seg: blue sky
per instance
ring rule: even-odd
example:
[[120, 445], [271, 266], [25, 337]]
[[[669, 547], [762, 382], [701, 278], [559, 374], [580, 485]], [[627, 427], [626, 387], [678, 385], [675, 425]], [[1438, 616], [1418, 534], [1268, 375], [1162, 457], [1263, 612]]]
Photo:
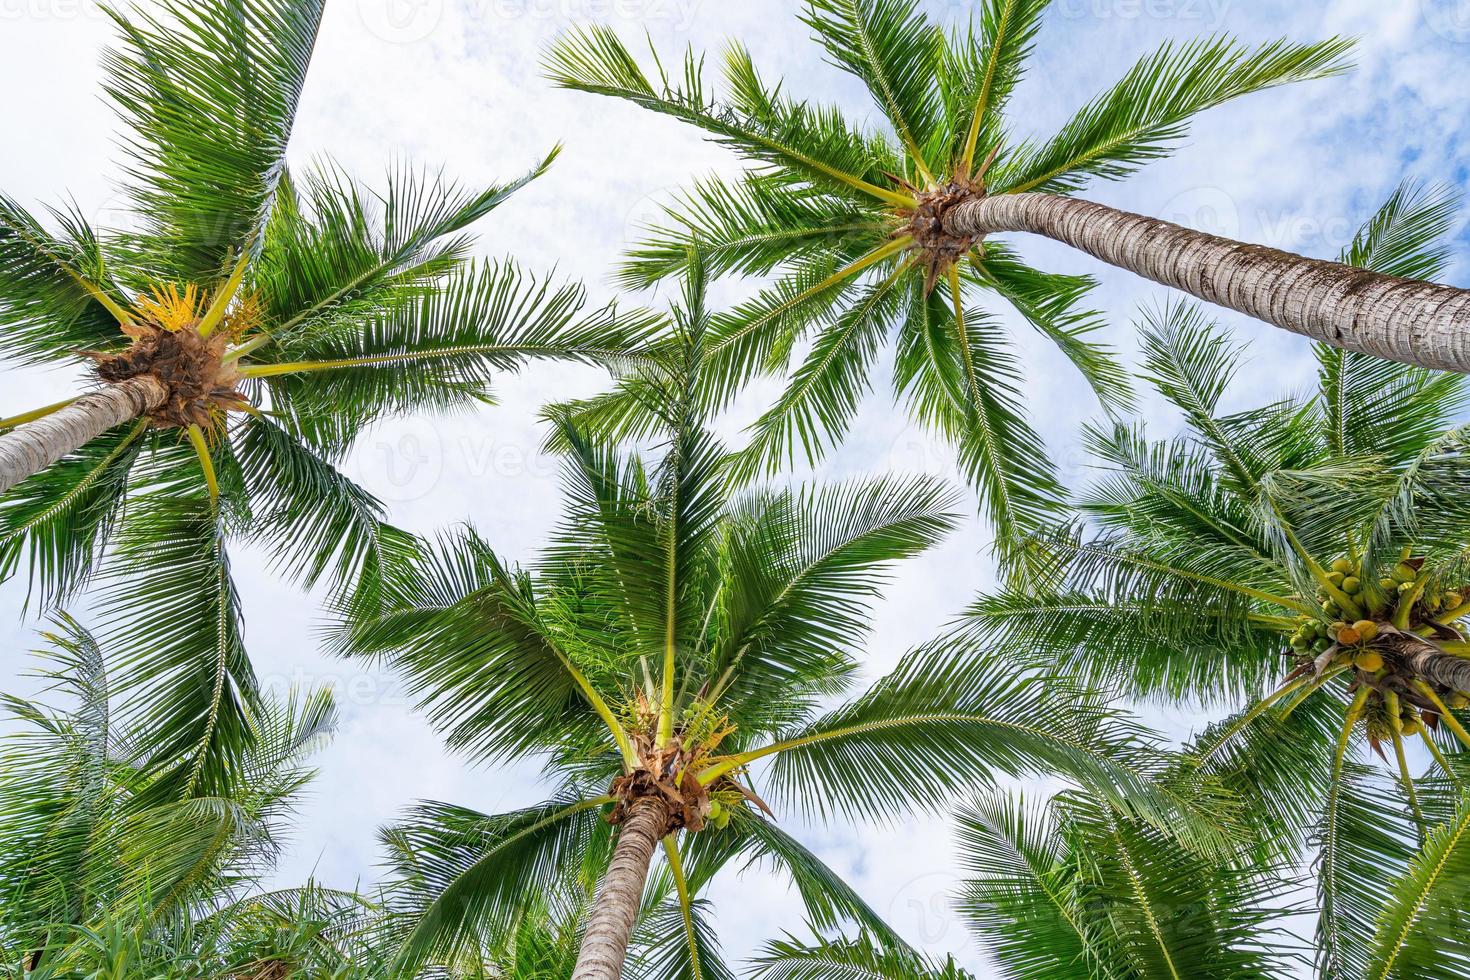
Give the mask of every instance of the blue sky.
[[[691, 177], [735, 168], [728, 154], [675, 123], [611, 101], [553, 90], [538, 78], [538, 53], [566, 25], [598, 20], [650, 35], [664, 52], [686, 42], [714, 50], [732, 35], [744, 41], [766, 73], [805, 97], [837, 101], [876, 127], [879, 118], [855, 82], [823, 62], [788, 0], [331, 0], [291, 152], [296, 162], [327, 154], [370, 181], [396, 158], [440, 165], [468, 183], [503, 179], [525, 171], [558, 141], [567, 147], [553, 170], [480, 226], [485, 254], [515, 253], [526, 265], [586, 280], [595, 297], [613, 296], [607, 272], [639, 223]], [[1094, 198], [1205, 229], [1319, 256], [1332, 256], [1399, 181], [1408, 176], [1465, 186], [1470, 176], [1470, 119], [1464, 99], [1470, 67], [1470, 0], [1055, 0], [1010, 118], [1021, 134], [1044, 134], [1156, 44], [1223, 30], [1255, 43], [1285, 35], [1301, 41], [1340, 32], [1361, 37], [1357, 71], [1345, 78], [1266, 93], [1204, 115], [1179, 153], [1126, 182], [1091, 188]], [[449, 756], [404, 702], [394, 678], [329, 660], [316, 651], [319, 600], [275, 579], [259, 555], [238, 556], [249, 644], [261, 673], [280, 682], [333, 683], [339, 690], [343, 719], [279, 876], [293, 882], [313, 872], [333, 885], [370, 881], [376, 872], [375, 828], [416, 799], [435, 798], [495, 811], [536, 802], [539, 791], [533, 768], [485, 770]], [[554, 464], [539, 454], [535, 410], [546, 399], [597, 390], [596, 371], [538, 367], [500, 384], [500, 405], [471, 415], [385, 423], [366, 440], [348, 468], [390, 504], [395, 521], [422, 532], [470, 520], [507, 556], [528, 558], [559, 509]], [[112, 118], [100, 98], [98, 55], [109, 25], [87, 0], [0, 0], [0, 86], [7, 92], [0, 188], [30, 207], [70, 195], [101, 224], [119, 222]], [[946, 822], [936, 818], [883, 826], [802, 829], [788, 822], [912, 941], [985, 971], [984, 957], [949, 910], [943, 896], [957, 884]], [[974, 520], [944, 546], [902, 568], [879, 609], [868, 664], [874, 677], [939, 628], [992, 579], [984, 527]], [[952, 475], [948, 452], [905, 420], [882, 387], [869, 396], [850, 442], [821, 468], [822, 478], [899, 469]], [[1088, 479], [1076, 432], [1098, 409], [1069, 367], [1023, 329], [1029, 404], [1069, 483]], [[757, 869], [716, 883], [721, 939], [732, 958], [800, 923], [799, 903], [783, 882]], [[1252, 349], [1233, 398], [1246, 405], [1307, 386], [1313, 369], [1305, 341], [1227, 314]], [[1131, 357], [1133, 312], [1166, 292], [1047, 242], [1017, 240], [1024, 253], [1044, 269], [1100, 275], [1099, 303], [1112, 318], [1111, 341]], [[23, 582], [0, 585], [0, 690], [22, 693], [35, 622], [22, 620]], [[72, 372], [6, 369], [0, 376], [0, 417], [59, 399], [78, 384]], [[743, 398], [727, 427], [733, 435], [776, 390], [759, 384]], [[1196, 713], [1150, 710], [1150, 720], [1180, 736], [1199, 723]], [[969, 18], [969, 0], [931, 0], [926, 7], [944, 24]], [[1143, 408], [1160, 434], [1177, 424], [1159, 405]], [[1455, 282], [1470, 279], [1463, 219]], [[729, 283], [718, 290], [720, 301], [736, 301], [752, 284]]]

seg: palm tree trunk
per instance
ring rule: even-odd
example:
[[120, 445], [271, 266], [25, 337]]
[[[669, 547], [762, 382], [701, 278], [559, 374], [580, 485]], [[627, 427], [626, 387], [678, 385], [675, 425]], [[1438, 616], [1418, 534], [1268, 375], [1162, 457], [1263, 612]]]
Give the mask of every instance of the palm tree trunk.
[[977, 240], [993, 232], [1033, 233], [1070, 245], [1101, 260], [1151, 280], [1327, 344], [1427, 368], [1470, 373], [1470, 290], [1392, 277], [1333, 262], [1311, 259], [1263, 246], [1242, 243], [1075, 198], [1035, 193], [1025, 193], [972, 199], [950, 209], [943, 218], [947, 233]]
[[601, 884], [585, 931], [579, 956], [572, 980], [621, 980], [629, 943], [636, 920], [653, 853], [667, 830], [669, 816], [666, 804], [656, 798], [635, 801], [620, 829], [617, 843], [607, 872]]
[[150, 376], [140, 376], [106, 386], [45, 417], [19, 426], [10, 432], [0, 435], [0, 494], [40, 472], [110, 429], [146, 414], [162, 405], [168, 397], [167, 387]]
[[1470, 660], [1440, 651], [1418, 648], [1408, 656], [1408, 666], [1416, 675], [1438, 686], [1470, 695]]

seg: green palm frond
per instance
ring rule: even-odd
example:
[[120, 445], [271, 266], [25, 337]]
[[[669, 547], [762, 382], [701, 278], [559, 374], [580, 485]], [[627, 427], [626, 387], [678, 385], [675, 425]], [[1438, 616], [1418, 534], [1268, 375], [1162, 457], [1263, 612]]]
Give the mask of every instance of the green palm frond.
[[887, 479], [800, 492], [756, 493], [735, 502], [724, 546], [727, 584], [720, 597], [721, 634], [714, 639], [708, 672], [725, 703], [748, 730], [772, 732], [810, 707], [815, 696], [839, 693], [857, 666], [850, 653], [854, 642], [867, 634], [871, 602], [877, 598], [893, 564], [932, 547], [955, 527], [953, 492], [939, 481]]
[[1148, 162], [1164, 157], [1186, 133], [1189, 120], [1200, 112], [1236, 98], [1284, 84], [1336, 76], [1348, 69], [1347, 55], [1354, 42], [1340, 38], [1311, 44], [1295, 44], [1282, 39], [1252, 49], [1229, 37], [1217, 36], [1179, 45], [1169, 43], [1139, 61], [1116, 84], [1082, 109], [1048, 142], [1022, 147], [997, 173], [993, 182], [996, 191], [1011, 193], [1030, 191], [1069, 193], [1080, 189], [1093, 179], [1123, 179]]
[[793, 169], [818, 186], [832, 192], [865, 194], [875, 197], [894, 196], [879, 187], [883, 169], [896, 162], [880, 141], [869, 139], [849, 129], [836, 110], [787, 100], [762, 84], [745, 50], [733, 45], [726, 59], [725, 72], [730, 89], [728, 106], [710, 99], [701, 60], [691, 50], [682, 61], [680, 76], [672, 79], [660, 69], [656, 81], [650, 79], [615, 33], [597, 25], [571, 31], [556, 42], [543, 62], [549, 78], [561, 87], [620, 98], [702, 128], [715, 139], [751, 160]]
[[11, 198], [0, 194], [0, 323], [1, 357], [27, 363], [48, 362], [73, 357], [79, 350], [104, 349], [117, 344], [120, 307], [112, 295], [96, 233], [77, 213], [52, 210], [52, 216], [63, 224], [63, 235], [55, 236]]
[[211, 283], [225, 279], [245, 252], [257, 249], [284, 166], [285, 154], [322, 13], [322, 3], [293, 0], [266, 0], [243, 7], [228, 0], [184, 3], [166, 0], [157, 12], [135, 10], [126, 16], [109, 9], [124, 38], [123, 45], [106, 53], [106, 89], [128, 128], [123, 144], [129, 155], [126, 185], [143, 228], [133, 243], [157, 274], [188, 281]]
[[490, 385], [497, 373], [515, 371], [530, 361], [551, 359], [608, 364], [628, 361], [650, 337], [658, 322], [649, 315], [608, 307], [588, 316], [578, 316], [586, 297], [579, 286], [544, 283], [507, 261], [467, 266], [438, 281], [432, 291], [422, 291], [382, 317], [317, 336], [313, 341], [271, 351], [292, 360], [241, 364], [244, 377], [261, 379], [273, 407], [291, 431], [337, 457], [366, 426], [387, 417], [425, 410], [443, 410], [491, 400]]
[[937, 292], [925, 296], [922, 281], [910, 284], [908, 323], [895, 364], [895, 387], [909, 398], [913, 414], [955, 446], [963, 474], [979, 491], [981, 504], [991, 521], [1003, 558], [1013, 558], [1013, 549], [1024, 534], [1060, 514], [1064, 493], [1042, 439], [1027, 420], [1020, 394], [1022, 372], [993, 317], [970, 310], [961, 324], [953, 306]]
[[1087, 335], [1100, 330], [1105, 324], [1102, 313], [1084, 308], [1084, 301], [1097, 284], [1093, 277], [1042, 273], [1026, 265], [1002, 246], [988, 245], [984, 262], [977, 266], [978, 281], [999, 293], [1034, 327], [1068, 358], [1092, 387], [1100, 403], [1109, 411], [1133, 408], [1134, 396], [1129, 375], [1111, 348], [1087, 339]]
[[893, 814], [948, 806], [956, 793], [987, 783], [998, 774], [1017, 776], [1052, 774], [1076, 780], [1128, 812], [1159, 826], [1169, 826], [1205, 847], [1218, 831], [1213, 819], [1191, 812], [1198, 803], [1151, 778], [1151, 750], [1141, 731], [1118, 713], [1060, 677], [1018, 667], [1013, 659], [979, 654], [967, 644], [941, 640], [915, 651], [893, 672], [860, 697], [791, 732], [770, 748], [746, 753], [746, 759], [775, 755], [768, 777], [773, 798], [819, 818], [841, 813], [880, 821]]
[[158, 781], [155, 791], [171, 797], [218, 796], [252, 740], [251, 717], [260, 704], [257, 682], [244, 648], [238, 595], [231, 575], [223, 516], [202, 485], [176, 475], [179, 457], [193, 450], [179, 446], [160, 448], [156, 482], [142, 484], [118, 531], [115, 566], [104, 577], [99, 595], [104, 643], [120, 652], [115, 684], [128, 694], [134, 716], [128, 723], [151, 741]]
[[1317, 869], [1320, 912], [1316, 936], [1318, 970], [1326, 977], [1368, 977], [1376, 953], [1375, 940], [1377, 921], [1386, 896], [1394, 895], [1396, 879], [1408, 868], [1414, 849], [1414, 832], [1396, 800], [1397, 793], [1388, 780], [1359, 764], [1349, 761], [1339, 765], [1315, 836], [1320, 855]]
[[659, 220], [647, 227], [618, 270], [617, 281], [626, 288], [648, 288], [665, 278], [686, 273], [690, 241], [697, 242], [709, 275], [768, 275], [780, 265], [831, 249], [850, 250], [886, 232], [889, 222], [880, 211], [839, 197], [805, 197], [789, 194], [782, 186], [753, 175], [735, 182], [713, 176], [700, 181], [664, 208]]
[[956, 172], [969, 177], [984, 161], [976, 155], [1001, 143], [1005, 124], [1004, 111], [1023, 74], [1050, 0], [984, 0], [980, 3], [978, 32], [973, 19], [965, 36], [953, 35], [946, 46], [939, 79], [946, 103], [950, 130], [950, 156], [958, 162]]
[[970, 980], [971, 975], [955, 968], [952, 962], [939, 964], [910, 950], [894, 948], [864, 933], [855, 939], [828, 939], [812, 944], [803, 944], [791, 938], [769, 942], [762, 947], [755, 959], [752, 976], [758, 980]]
[[62, 603], [84, 586], [122, 510], [124, 493], [132, 466], [148, 441], [145, 420], [105, 435], [0, 498], [0, 582], [14, 576], [24, 556], [28, 560], [32, 593], [45, 605]]
[[270, 318], [273, 343], [251, 357], [267, 363], [321, 359], [317, 345], [343, 341], [362, 332], [364, 322], [372, 323], [424, 301], [426, 287], [462, 265], [473, 242], [467, 228], [499, 207], [517, 191], [546, 172], [557, 155], [555, 151], [528, 173], [508, 183], [466, 188], [441, 173], [402, 166], [389, 172], [382, 191], [362, 186], [330, 161], [319, 164], [297, 179], [284, 181], [251, 282]]
[[915, 180], [930, 176], [924, 152], [943, 131], [944, 108], [934, 71], [943, 48], [943, 35], [920, 11], [917, 0], [809, 0], [803, 19], [814, 31], [835, 64], [861, 79], [913, 162], [921, 169]]
[[392, 876], [393, 913], [408, 920], [411, 930], [403, 939], [399, 955], [406, 966], [450, 959], [468, 947], [507, 934], [531, 900], [555, 893], [577, 872], [589, 837], [595, 832], [605, 800], [566, 798], [512, 813], [491, 816], [444, 804], [423, 804], [383, 831], [382, 840], [389, 851]]
[[1434, 830], [1423, 848], [1414, 856], [1407, 875], [1397, 883], [1378, 922], [1367, 976], [1383, 980], [1393, 977], [1449, 977], [1463, 975], [1470, 966], [1470, 947], [1464, 927], [1463, 882], [1470, 871], [1470, 803], [1463, 802], [1451, 820]]

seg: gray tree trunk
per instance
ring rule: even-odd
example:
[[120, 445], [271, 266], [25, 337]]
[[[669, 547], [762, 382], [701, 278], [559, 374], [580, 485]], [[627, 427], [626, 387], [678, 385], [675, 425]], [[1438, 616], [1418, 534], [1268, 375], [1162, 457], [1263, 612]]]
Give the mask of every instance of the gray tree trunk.
[[993, 233], [1022, 232], [1040, 235], [1069, 245], [1117, 267], [1285, 329], [1334, 346], [1433, 369], [1470, 373], [1470, 290], [1408, 280], [1227, 239], [1079, 199], [1035, 192], [975, 199], [956, 206], [944, 215], [944, 227], [951, 234], [976, 238]]
[[1425, 649], [1421, 647], [1408, 656], [1408, 665], [1413, 672], [1436, 685], [1470, 695], [1470, 660], [1449, 654]]
[[654, 850], [658, 845], [668, 824], [668, 810], [661, 801], [650, 799], [635, 803], [627, 819], [623, 822], [608, 870], [601, 884], [585, 931], [579, 956], [572, 980], [621, 980], [630, 939], [634, 928]]
[[140, 376], [116, 383], [112, 383], [43, 418], [21, 425], [8, 433], [0, 434], [0, 493], [33, 476], [112, 428], [140, 417], [162, 405], [168, 396], [168, 390], [157, 380], [147, 376]]

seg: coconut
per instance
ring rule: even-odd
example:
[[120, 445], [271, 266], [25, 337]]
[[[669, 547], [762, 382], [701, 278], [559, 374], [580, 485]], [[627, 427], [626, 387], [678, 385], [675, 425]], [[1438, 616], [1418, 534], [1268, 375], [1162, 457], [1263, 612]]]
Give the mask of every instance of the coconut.
[[1343, 573], [1334, 571], [1327, 574], [1326, 579], [1334, 586], [1341, 587], [1346, 577]]
[[1337, 639], [1340, 644], [1344, 646], [1355, 646], [1362, 642], [1362, 637], [1356, 630], [1351, 627], [1344, 627], [1336, 633]]
[[1464, 603], [1463, 595], [1456, 591], [1452, 591], [1445, 594], [1443, 604], [1445, 610], [1452, 611], [1459, 609]]
[[1347, 574], [1354, 570], [1354, 565], [1350, 560], [1344, 557], [1340, 557], [1332, 563], [1331, 568], [1333, 571]]
[[1405, 719], [1402, 724], [1401, 730], [1402, 735], [1408, 737], [1417, 736], [1422, 729], [1421, 723], [1416, 719]]
[[1322, 653], [1329, 649], [1332, 645], [1332, 641], [1326, 638], [1322, 638], [1315, 641], [1312, 647], [1313, 651], [1317, 653]]
[[1343, 590], [1350, 594], [1356, 594], [1360, 591], [1362, 583], [1359, 578], [1352, 576], [1348, 576], [1343, 580], [1342, 585]]
[[1387, 577], [1379, 578], [1379, 586], [1386, 591], [1392, 591], [1396, 588], [1398, 583], [1394, 579]]
[[1371, 642], [1378, 634], [1378, 626], [1373, 620], [1359, 620], [1352, 624], [1352, 629], [1359, 634], [1363, 642]]
[[1354, 659], [1354, 664], [1358, 669], [1368, 673], [1375, 673], [1383, 668], [1384, 660], [1379, 653], [1369, 650], [1358, 654]]
[[1391, 574], [1394, 579], [1401, 583], [1408, 583], [1414, 581], [1417, 577], [1417, 573], [1415, 569], [1406, 563], [1400, 563]]

